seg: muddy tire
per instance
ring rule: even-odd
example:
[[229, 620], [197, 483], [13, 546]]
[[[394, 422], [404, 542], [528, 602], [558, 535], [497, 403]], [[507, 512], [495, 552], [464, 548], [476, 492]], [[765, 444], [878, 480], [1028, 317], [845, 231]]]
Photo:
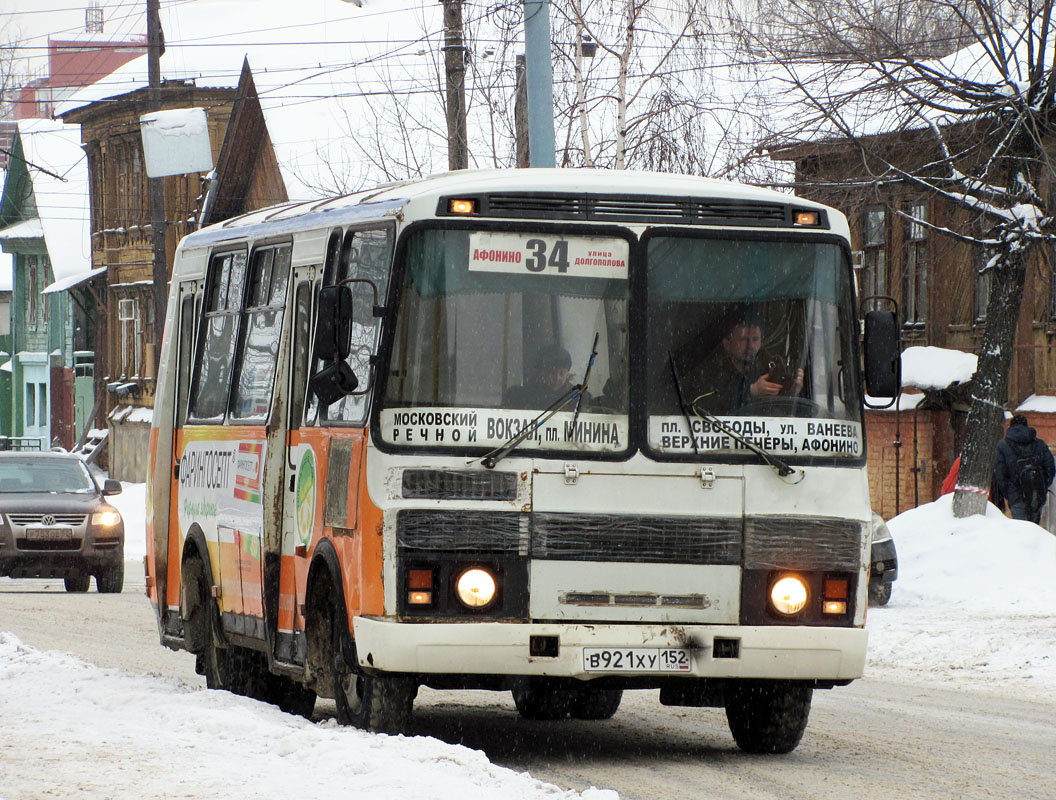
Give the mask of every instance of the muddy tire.
[[807, 725], [812, 697], [812, 688], [800, 682], [763, 680], [738, 680], [729, 682], [725, 688], [726, 713], [730, 729], [738, 746], [745, 752], [763, 754], [782, 754], [791, 752], [799, 743]]
[[363, 674], [353, 669], [343, 655], [340, 641], [342, 633], [347, 630], [342, 611], [335, 602], [332, 607], [332, 648], [334, 685], [333, 690], [338, 722], [365, 730], [390, 734], [404, 733], [409, 723], [414, 699], [417, 693], [417, 685], [412, 679], [402, 676], [372, 676]]
[[570, 715], [575, 697], [574, 690], [556, 687], [551, 681], [543, 678], [530, 678], [512, 689], [513, 700], [518, 711], [523, 718], [533, 720], [561, 720]]
[[869, 604], [875, 606], [885, 606], [891, 598], [893, 583], [881, 583], [871, 582], [869, 585]]
[[576, 691], [573, 695], [570, 708], [571, 716], [576, 719], [591, 720], [606, 720], [611, 718], [619, 708], [622, 698], [622, 690], [588, 689]]
[[95, 577], [97, 589], [99, 593], [119, 593], [123, 590], [124, 576], [124, 561], [119, 561], [97, 573]]
[[91, 574], [78, 573], [64, 578], [64, 583], [65, 591], [69, 593], [83, 593], [88, 591], [91, 580]]
[[316, 693], [290, 677], [268, 674], [265, 701], [277, 706], [284, 712], [304, 717], [310, 718], [314, 710], [316, 699]]

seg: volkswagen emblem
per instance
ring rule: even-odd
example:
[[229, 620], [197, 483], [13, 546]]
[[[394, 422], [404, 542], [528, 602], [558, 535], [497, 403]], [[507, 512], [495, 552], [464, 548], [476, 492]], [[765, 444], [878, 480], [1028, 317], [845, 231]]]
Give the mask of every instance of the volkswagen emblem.
[[41, 521], [43, 525], [48, 526], [53, 526], [56, 521], [53, 515], [48, 514], [43, 516]]

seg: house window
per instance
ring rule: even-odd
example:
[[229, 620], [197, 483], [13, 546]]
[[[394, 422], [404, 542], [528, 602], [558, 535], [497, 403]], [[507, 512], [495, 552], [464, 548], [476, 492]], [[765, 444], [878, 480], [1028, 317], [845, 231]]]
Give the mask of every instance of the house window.
[[46, 383], [38, 383], [38, 399], [39, 413], [38, 415], [39, 425], [43, 426], [47, 424], [48, 420], [48, 395]]
[[37, 330], [38, 318], [39, 297], [38, 286], [38, 261], [37, 256], [27, 256], [27, 295], [28, 301], [27, 324], [27, 328], [32, 331]]
[[25, 423], [26, 427], [35, 427], [37, 423], [36, 420], [36, 384], [28, 383], [25, 386]]
[[122, 375], [126, 377], [139, 376], [142, 360], [142, 349], [143, 333], [140, 315], [139, 303], [136, 298], [123, 298], [118, 300], [118, 318], [120, 337], [120, 359]]
[[908, 217], [905, 221], [905, 255], [903, 265], [903, 307], [905, 323], [909, 325], [924, 325], [927, 312], [928, 262], [926, 228], [924, 224], [927, 218], [927, 207], [924, 202], [908, 204], [903, 210]]
[[[881, 205], [873, 205], [866, 208], [863, 224], [863, 237], [864, 255], [860, 286], [863, 297], [887, 295], [886, 234], [886, 219], [885, 208]], [[875, 310], [878, 306], [878, 302], [874, 300], [869, 302], [864, 310]]]

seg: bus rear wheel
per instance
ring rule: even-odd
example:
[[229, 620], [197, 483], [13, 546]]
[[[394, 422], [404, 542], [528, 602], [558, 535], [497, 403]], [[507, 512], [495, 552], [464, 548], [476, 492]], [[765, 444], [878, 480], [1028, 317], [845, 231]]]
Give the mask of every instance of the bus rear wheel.
[[355, 671], [342, 654], [338, 632], [342, 629], [340, 613], [335, 606], [333, 626], [334, 638], [332, 650], [334, 686], [333, 690], [338, 722], [365, 730], [390, 734], [404, 733], [408, 726], [414, 699], [417, 693], [417, 686], [412, 679], [401, 676], [371, 676]]
[[785, 754], [795, 749], [800, 741], [807, 725], [812, 697], [812, 688], [805, 684], [792, 681], [762, 680], [736, 680], [727, 684], [724, 695], [728, 724], [737, 744], [744, 752], [763, 754]]

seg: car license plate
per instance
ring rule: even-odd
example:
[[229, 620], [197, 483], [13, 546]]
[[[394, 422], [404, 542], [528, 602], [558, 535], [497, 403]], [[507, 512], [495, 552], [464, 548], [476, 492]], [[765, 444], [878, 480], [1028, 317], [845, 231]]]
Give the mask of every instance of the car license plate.
[[26, 533], [27, 539], [37, 541], [60, 541], [72, 539], [73, 535], [73, 530], [69, 528], [27, 528]]
[[690, 650], [683, 648], [612, 648], [588, 647], [583, 650], [584, 670], [590, 672], [624, 671], [635, 672], [689, 672], [692, 667], [692, 659]]

